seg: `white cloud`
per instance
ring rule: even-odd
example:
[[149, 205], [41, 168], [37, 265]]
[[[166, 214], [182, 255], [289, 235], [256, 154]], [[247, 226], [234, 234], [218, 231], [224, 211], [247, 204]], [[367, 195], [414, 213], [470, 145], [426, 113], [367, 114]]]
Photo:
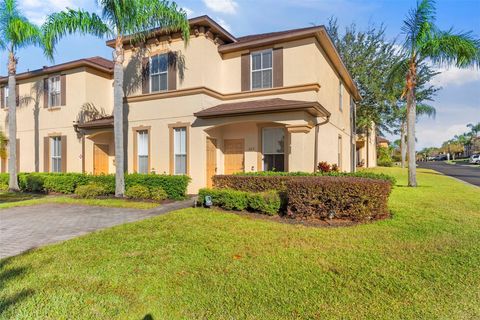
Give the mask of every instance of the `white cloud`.
[[216, 12], [229, 14], [233, 14], [235, 13], [237, 8], [238, 8], [238, 4], [236, 1], [232, 0], [203, 0], [204, 4], [211, 10]]
[[45, 20], [46, 16], [51, 13], [58, 11], [63, 10], [67, 7], [72, 8], [77, 8], [82, 7], [86, 4], [87, 0], [24, 0], [18, 3], [25, 16], [31, 21], [36, 24], [42, 24]]
[[460, 86], [467, 83], [480, 80], [480, 70], [476, 68], [462, 69], [455, 67], [448, 68], [438, 68], [437, 71], [442, 72], [433, 78], [431, 83], [437, 86], [446, 87], [447, 85], [451, 85]]
[[226, 30], [229, 32], [231, 32], [231, 27], [228, 23], [227, 24], [225, 20], [220, 18], [216, 18], [216, 20], [220, 26], [221, 26]]
[[194, 11], [192, 9], [185, 7], [183, 7], [183, 9], [186, 13], [188, 18], [189, 16], [189, 18], [193, 15]]
[[429, 126], [417, 126], [416, 132], [416, 136], [418, 140], [417, 149], [418, 150], [424, 147], [431, 146], [435, 146], [439, 147], [442, 142], [452, 139], [456, 135], [458, 135], [468, 131], [466, 124], [453, 124], [446, 127], [441, 125], [437, 123], [437, 124]]

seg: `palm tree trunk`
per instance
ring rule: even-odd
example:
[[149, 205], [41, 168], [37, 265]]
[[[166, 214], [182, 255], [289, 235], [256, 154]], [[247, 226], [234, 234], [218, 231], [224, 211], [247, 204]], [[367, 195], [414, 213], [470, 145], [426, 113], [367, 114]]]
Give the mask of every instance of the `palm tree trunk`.
[[124, 51], [121, 37], [117, 37], [115, 50], [113, 54], [114, 62], [114, 110], [113, 114], [114, 118], [114, 130], [115, 152], [115, 164], [116, 168], [115, 183], [115, 197], [123, 197], [125, 192], [124, 170], [124, 150], [123, 107], [123, 101], [124, 95], [123, 84], [124, 72], [123, 68], [124, 56]]
[[16, 116], [16, 81], [15, 77], [16, 71], [16, 64], [17, 62], [15, 56], [11, 50], [9, 54], [8, 71], [8, 86], [9, 90], [8, 101], [8, 109], [9, 143], [9, 158], [8, 162], [9, 182], [9, 191], [18, 192], [19, 190], [17, 174], [17, 152], [16, 133], [17, 129]]
[[410, 80], [407, 80], [407, 85], [410, 83], [408, 87], [407, 98], [407, 133], [408, 173], [408, 186], [413, 187], [417, 187], [416, 174], [416, 166], [415, 143], [415, 134], [416, 112], [416, 108], [415, 87], [413, 78], [415, 73], [409, 72]]
[[400, 142], [401, 156], [401, 168], [405, 168], [406, 159], [406, 155], [407, 151], [405, 143], [406, 142], [405, 139], [406, 124], [404, 123], [402, 123], [401, 128], [401, 138]]

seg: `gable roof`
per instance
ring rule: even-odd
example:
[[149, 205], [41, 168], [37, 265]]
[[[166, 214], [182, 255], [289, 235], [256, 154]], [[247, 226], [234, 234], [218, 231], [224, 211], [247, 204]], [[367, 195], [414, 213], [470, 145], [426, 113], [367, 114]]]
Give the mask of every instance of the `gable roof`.
[[[59, 72], [76, 68], [81, 67], [89, 67], [102, 72], [109, 74], [113, 74], [113, 69], [114, 65], [113, 62], [97, 55], [96, 57], [86, 58], [72, 61], [64, 63], [51, 66], [45, 66], [41, 69], [20, 73], [16, 75], [16, 80], [22, 80], [30, 78], [49, 74]], [[0, 83], [6, 83], [8, 80], [8, 76], [0, 77]]]

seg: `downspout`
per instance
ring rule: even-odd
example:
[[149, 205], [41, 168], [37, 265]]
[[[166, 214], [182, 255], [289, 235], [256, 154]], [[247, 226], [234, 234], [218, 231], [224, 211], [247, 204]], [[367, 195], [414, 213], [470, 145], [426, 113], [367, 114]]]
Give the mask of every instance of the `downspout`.
[[319, 130], [319, 126], [325, 124], [329, 122], [330, 115], [328, 115], [325, 120], [325, 121], [317, 123], [315, 126], [315, 135], [314, 144], [315, 142], [314, 149], [314, 168], [313, 172], [317, 172], [318, 170], [318, 166], [317, 168], [318, 162], [318, 140], [319, 142], [318, 136]]

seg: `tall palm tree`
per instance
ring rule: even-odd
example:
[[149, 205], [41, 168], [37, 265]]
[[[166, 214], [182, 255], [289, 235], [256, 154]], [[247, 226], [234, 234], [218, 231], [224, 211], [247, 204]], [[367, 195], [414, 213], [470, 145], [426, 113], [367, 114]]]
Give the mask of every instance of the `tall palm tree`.
[[[407, 122], [407, 110], [406, 106], [399, 109], [400, 127], [400, 139], [401, 161], [401, 168], [405, 168], [407, 150], [406, 146], [406, 142], [407, 134], [406, 136]], [[423, 116], [423, 115], [434, 118], [436, 115], [436, 109], [432, 106], [425, 104], [416, 104], [416, 117]]]
[[123, 66], [124, 60], [124, 42], [142, 43], [154, 29], [161, 28], [167, 32], [180, 31], [186, 44], [189, 39], [189, 25], [185, 11], [177, 6], [175, 2], [144, 0], [97, 0], [102, 13], [101, 16], [81, 10], [70, 9], [50, 15], [43, 27], [46, 37], [51, 48], [65, 35], [74, 33], [91, 34], [100, 37], [111, 37], [115, 39], [115, 47], [113, 51], [114, 73], [114, 130], [115, 148], [116, 182], [115, 195], [122, 198], [125, 190], [124, 173], [124, 130], [123, 126], [124, 72]]
[[8, 106], [8, 139], [10, 143], [8, 143], [9, 153], [8, 169], [9, 175], [9, 191], [19, 191], [17, 176], [17, 169], [16, 165], [17, 161], [16, 134], [16, 106], [17, 102], [16, 81], [16, 72], [18, 60], [17, 53], [18, 49], [31, 45], [43, 45], [41, 30], [25, 18], [18, 8], [16, 0], [3, 0], [0, 4], [0, 49], [8, 51], [8, 88], [9, 92], [7, 104]]
[[408, 185], [412, 187], [417, 186], [416, 173], [415, 140], [416, 106], [416, 99], [415, 92], [417, 84], [417, 69], [429, 62], [438, 65], [454, 65], [460, 68], [480, 65], [480, 40], [474, 38], [471, 32], [455, 33], [452, 29], [445, 31], [439, 30], [435, 23], [435, 2], [432, 0], [422, 0], [418, 2], [416, 7], [410, 11], [404, 22], [402, 29], [405, 39], [403, 47], [407, 60], [403, 66], [406, 80], [405, 93], [407, 100], [407, 133], [408, 155]]

